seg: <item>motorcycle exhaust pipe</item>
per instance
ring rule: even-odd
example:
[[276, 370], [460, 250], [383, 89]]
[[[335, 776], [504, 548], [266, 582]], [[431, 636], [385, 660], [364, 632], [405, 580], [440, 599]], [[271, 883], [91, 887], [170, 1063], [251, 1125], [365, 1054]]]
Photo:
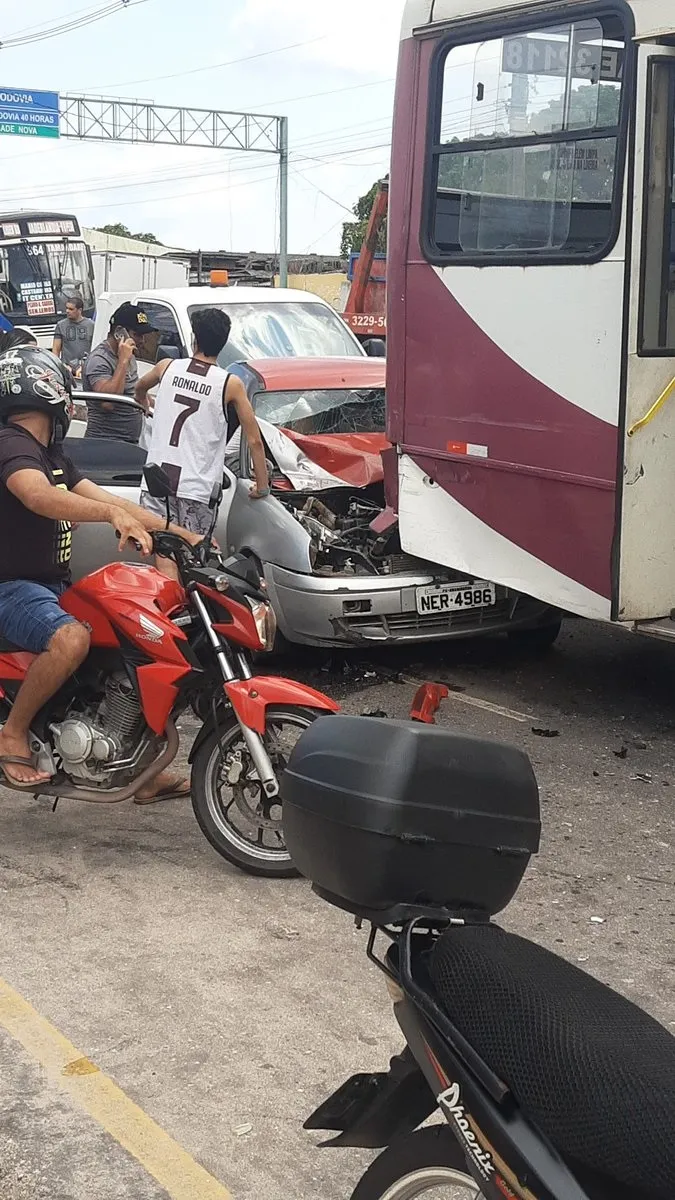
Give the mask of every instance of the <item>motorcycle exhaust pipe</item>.
[[135, 779], [123, 788], [100, 791], [75, 787], [70, 785], [61, 785], [39, 784], [17, 790], [30, 790], [33, 794], [49, 796], [59, 799], [73, 799], [96, 804], [117, 804], [133, 797], [139, 789], [150, 782], [173, 762], [179, 750], [179, 738], [173, 718], [168, 718], [166, 726], [167, 745], [161, 755], [155, 760]]

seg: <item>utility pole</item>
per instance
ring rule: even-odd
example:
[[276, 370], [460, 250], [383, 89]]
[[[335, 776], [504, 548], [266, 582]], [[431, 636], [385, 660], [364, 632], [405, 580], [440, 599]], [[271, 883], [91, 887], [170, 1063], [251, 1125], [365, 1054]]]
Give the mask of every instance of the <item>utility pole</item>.
[[289, 162], [288, 133], [288, 116], [281, 116], [279, 120], [279, 218], [280, 222], [279, 239], [279, 276], [280, 288], [288, 287], [288, 184]]

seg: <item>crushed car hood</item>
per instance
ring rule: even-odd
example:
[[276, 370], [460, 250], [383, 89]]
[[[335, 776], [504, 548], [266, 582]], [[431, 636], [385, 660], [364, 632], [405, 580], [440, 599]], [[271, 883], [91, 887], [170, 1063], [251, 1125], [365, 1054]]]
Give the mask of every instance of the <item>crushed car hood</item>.
[[[261, 419], [259, 425], [268, 450], [279, 470], [297, 491], [313, 491], [344, 487], [363, 487], [383, 481], [384, 473], [381, 452], [391, 446], [384, 433], [305, 435], [279, 428]], [[239, 430], [228, 444], [228, 453], [237, 453], [239, 444]]]
[[349, 434], [303, 435], [283, 429], [283, 436], [291, 441], [310, 461], [323, 469], [335, 480], [351, 486], [362, 487], [383, 481], [384, 475], [381, 452], [391, 446], [384, 434]]

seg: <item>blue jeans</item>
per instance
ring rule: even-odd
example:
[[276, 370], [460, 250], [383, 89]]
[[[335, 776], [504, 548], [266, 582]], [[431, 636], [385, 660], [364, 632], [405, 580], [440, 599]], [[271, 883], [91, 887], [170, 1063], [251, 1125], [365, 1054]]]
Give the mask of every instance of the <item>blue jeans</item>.
[[60, 607], [59, 598], [65, 589], [65, 584], [42, 584], [32, 581], [17, 580], [0, 583], [0, 636], [17, 646], [33, 654], [39, 654], [45, 651], [55, 633], [66, 624], [76, 622], [74, 618]]

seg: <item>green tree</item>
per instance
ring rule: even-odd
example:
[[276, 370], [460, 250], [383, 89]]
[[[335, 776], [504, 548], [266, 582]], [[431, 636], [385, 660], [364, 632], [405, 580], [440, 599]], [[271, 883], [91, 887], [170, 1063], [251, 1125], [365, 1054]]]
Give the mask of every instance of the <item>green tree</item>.
[[[371, 212], [380, 181], [378, 180], [372, 186], [366, 194], [359, 198], [352, 210], [357, 220], [353, 222], [345, 222], [343, 226], [340, 250], [341, 255], [346, 258], [353, 252], [358, 252], [361, 248], [366, 232]], [[376, 251], [380, 253], [386, 253], [387, 235], [387, 221], [385, 220], [379, 230]]]
[[[618, 124], [619, 114], [620, 88], [611, 84], [591, 85], [583, 84], [575, 87], [571, 90], [567, 130], [610, 127]], [[530, 116], [529, 125], [531, 132], [540, 134], [560, 130], [562, 126], [563, 98], [558, 97]]]
[[160, 245], [164, 245], [153, 233], [149, 233], [139, 233], [130, 235], [135, 239], [151, 244]]
[[[439, 166], [439, 187], [463, 192], [548, 200], [592, 201], [610, 203], [614, 174], [615, 140], [600, 138], [573, 140], [573, 131], [612, 127], [618, 122], [619, 89], [615, 86], [583, 84], [572, 89], [566, 127], [572, 136], [569, 143], [540, 144], [531, 147], [497, 148], [442, 155]], [[542, 136], [562, 130], [563, 100], [557, 97], [529, 116], [529, 132]], [[452, 144], [460, 146], [460, 139], [453, 138]]]
[[130, 229], [125, 225], [121, 223], [113, 223], [100, 227], [96, 227], [96, 231], [115, 236], [138, 240], [157, 245], [162, 245], [161, 241], [152, 233], [132, 233]]

